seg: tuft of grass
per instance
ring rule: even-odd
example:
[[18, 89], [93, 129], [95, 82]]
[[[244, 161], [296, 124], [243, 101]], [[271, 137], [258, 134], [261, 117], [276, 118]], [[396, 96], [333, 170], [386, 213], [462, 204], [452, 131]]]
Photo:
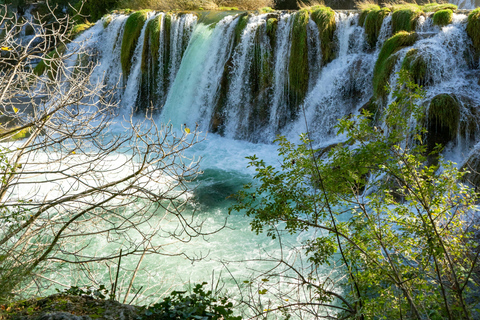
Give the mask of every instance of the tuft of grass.
[[374, 94], [375, 98], [382, 98], [386, 96], [387, 92], [385, 88], [388, 84], [388, 81], [394, 66], [398, 58], [395, 54], [397, 51], [404, 47], [413, 45], [417, 39], [417, 34], [413, 32], [400, 31], [389, 39], [384, 43], [380, 52], [374, 68], [373, 85]]
[[[307, 27], [310, 16], [308, 10], [303, 9], [294, 14], [293, 20], [292, 37], [289, 65], [289, 104], [292, 108], [298, 106], [302, 102], [306, 95], [308, 88], [309, 71], [308, 56], [307, 31]], [[291, 110], [293, 115], [297, 110]]]
[[258, 10], [260, 14], [261, 13], [271, 13], [275, 11], [275, 10], [270, 7], [263, 7]]
[[142, 54], [142, 60], [141, 67], [142, 73], [148, 72], [148, 61], [150, 58], [152, 62], [158, 61], [160, 41], [160, 32], [162, 24], [163, 17], [160, 15], [148, 21], [145, 32], [144, 44]]
[[433, 19], [433, 24], [436, 25], [441, 26], [439, 27], [445, 26], [451, 23], [453, 19], [453, 11], [450, 9], [446, 9], [442, 10], [439, 10], [435, 12], [432, 19]]
[[456, 11], [458, 7], [456, 6], [458, 5], [447, 3], [438, 3], [432, 2], [434, 3], [428, 3], [421, 6], [422, 10], [425, 12], [436, 12], [440, 10], [445, 10], [450, 9], [448, 10]]
[[378, 11], [381, 10], [380, 6], [374, 3], [369, 2], [366, 2], [362, 3], [356, 4], [357, 6], [361, 11], [359, 18], [359, 23], [358, 21], [359, 26], [364, 26], [366, 18], [370, 12], [374, 11]]
[[234, 31], [234, 48], [240, 43], [241, 37], [248, 23], [249, 18], [249, 14], [248, 13], [244, 13], [238, 17], [238, 21]]
[[125, 24], [121, 50], [121, 60], [122, 70], [125, 78], [130, 74], [131, 64], [131, 60], [140, 35], [143, 27], [147, 19], [147, 16], [150, 10], [142, 10], [133, 13], [130, 15]]
[[373, 48], [375, 47], [381, 28], [384, 18], [391, 12], [390, 8], [381, 8], [383, 9], [373, 10], [369, 11], [365, 19], [364, 26], [368, 44]]
[[442, 132], [451, 139], [455, 138], [456, 136], [460, 120], [460, 104], [457, 99], [453, 96], [449, 94], [439, 94], [432, 99], [428, 111], [428, 122], [430, 123], [430, 127], [437, 128], [436, 131], [447, 130], [447, 132]]
[[392, 6], [392, 33], [395, 34], [400, 31], [405, 31], [409, 32], [414, 31], [419, 17], [424, 14], [420, 6], [413, 4], [404, 4], [402, 5], [396, 5]]
[[102, 18], [103, 25], [104, 29], [108, 27], [108, 26], [111, 22], [113, 20], [113, 16], [110, 14], [106, 14], [108, 15], [104, 15]]
[[471, 11], [468, 17], [468, 20], [466, 30], [469, 37], [471, 38], [477, 59], [480, 55], [480, 8], [478, 8], [472, 11]]
[[335, 16], [335, 12], [331, 8], [323, 6], [315, 6], [311, 14], [311, 18], [318, 26], [321, 43], [322, 59], [324, 64], [325, 64], [333, 60], [334, 56], [334, 36], [336, 28]]
[[423, 57], [423, 56], [418, 53], [418, 49], [410, 49], [407, 53], [402, 63], [402, 69], [406, 70], [413, 81], [418, 85], [422, 86], [426, 84], [426, 77], [428, 66]]

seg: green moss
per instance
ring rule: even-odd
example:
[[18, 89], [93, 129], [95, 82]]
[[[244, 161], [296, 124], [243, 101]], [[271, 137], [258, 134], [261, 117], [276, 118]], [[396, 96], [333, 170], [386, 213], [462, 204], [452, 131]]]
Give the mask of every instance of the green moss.
[[471, 38], [477, 59], [480, 55], [480, 8], [474, 9], [476, 10], [471, 11], [468, 17], [467, 27], [466, 28], [468, 36]]
[[418, 53], [418, 49], [410, 49], [407, 53], [402, 63], [402, 68], [407, 71], [413, 81], [419, 85], [426, 85], [426, 75], [428, 66], [423, 57], [423, 56]]
[[58, 68], [58, 64], [55, 60], [65, 53], [66, 49], [66, 46], [62, 44], [55, 49], [46, 54], [45, 58], [37, 64], [33, 71], [37, 76], [42, 76], [47, 70], [47, 76], [52, 80], [56, 78]]
[[237, 44], [240, 43], [241, 37], [248, 23], [249, 16], [248, 13], [244, 13], [238, 17], [238, 21], [234, 31], [234, 46], [235, 48]]
[[[460, 120], [460, 104], [454, 95], [448, 94], [441, 94], [436, 96], [432, 99], [428, 111], [427, 126], [427, 152], [430, 154], [435, 148], [437, 144], [445, 146], [450, 141], [456, 138]], [[434, 161], [437, 159], [434, 155]]]
[[84, 31], [90, 28], [93, 24], [90, 24], [85, 23], [81, 24], [77, 24], [73, 26], [73, 27], [70, 31], [70, 36], [72, 39], [74, 38]]
[[264, 7], [259, 9], [259, 13], [271, 13], [275, 11], [275, 10], [270, 7]]
[[365, 21], [368, 14], [372, 11], [377, 11], [381, 9], [380, 6], [379, 6], [375, 4], [367, 4], [369, 5], [365, 6], [361, 9], [361, 13], [360, 13], [358, 25], [360, 26], [364, 26]]
[[334, 36], [336, 28], [335, 16], [335, 12], [331, 8], [323, 6], [316, 6], [312, 12], [311, 15], [312, 20], [317, 24], [319, 32], [321, 43], [322, 58], [324, 65], [334, 59]]
[[456, 5], [448, 3], [441, 3], [439, 4], [434, 2], [432, 3], [428, 3], [421, 6], [422, 10], [425, 12], [436, 12], [440, 10], [445, 10], [450, 9], [448, 10], [456, 11], [458, 7]]
[[110, 14], [103, 16], [102, 19], [104, 29], [108, 27], [108, 26], [111, 22], [113, 20], [113, 16]]
[[388, 85], [388, 80], [395, 64], [398, 58], [394, 53], [406, 46], [410, 46], [414, 44], [417, 38], [416, 32], [410, 32], [400, 31], [389, 39], [384, 43], [380, 52], [374, 68], [373, 85], [374, 95], [376, 98], [385, 97], [386, 93], [385, 86]]
[[376, 10], [371, 10], [366, 17], [364, 25], [368, 44], [373, 48], [375, 47], [381, 28], [384, 18], [392, 11], [388, 8], [383, 8]]
[[123, 37], [122, 41], [121, 56], [121, 60], [122, 70], [125, 78], [130, 74], [131, 64], [131, 60], [137, 44], [142, 29], [147, 19], [147, 15], [150, 10], [142, 10], [134, 13], [130, 15], [125, 24]]
[[148, 69], [148, 60], [151, 59], [151, 61], [158, 61], [159, 50], [160, 42], [160, 33], [162, 22], [162, 16], [160, 15], [148, 21], [145, 32], [144, 44], [142, 54], [142, 58], [141, 69], [144, 74]]
[[[306, 10], [301, 10], [293, 16], [292, 38], [289, 65], [289, 104], [291, 108], [295, 108], [304, 100], [308, 87], [309, 72], [308, 55], [307, 32], [307, 27], [309, 19], [309, 12]], [[297, 111], [292, 109], [292, 115]]]
[[432, 19], [433, 19], [433, 24], [436, 25], [441, 26], [445, 26], [451, 23], [453, 18], [453, 11], [450, 9], [446, 9], [444, 10], [439, 10], [435, 12]]
[[276, 18], [270, 18], [267, 21], [266, 26], [266, 30], [267, 36], [269, 37], [272, 48], [275, 46], [273, 46], [276, 40], [276, 34], [278, 26], [278, 19]]
[[405, 31], [409, 32], [414, 31], [419, 17], [424, 13], [419, 6], [412, 4], [407, 4], [409, 5], [394, 6], [394, 10], [392, 16], [392, 33], [395, 34], [400, 31]]

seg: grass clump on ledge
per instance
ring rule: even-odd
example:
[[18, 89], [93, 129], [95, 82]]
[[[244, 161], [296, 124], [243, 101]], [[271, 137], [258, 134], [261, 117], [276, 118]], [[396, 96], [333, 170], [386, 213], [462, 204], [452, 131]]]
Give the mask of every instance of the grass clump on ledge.
[[150, 10], [142, 10], [133, 13], [130, 15], [125, 24], [121, 50], [121, 60], [122, 70], [125, 78], [130, 74], [131, 64], [131, 59], [133, 55], [140, 35], [144, 24], [147, 20], [147, 16]]
[[426, 78], [427, 70], [428, 66], [425, 60], [421, 54], [419, 54], [418, 49], [410, 49], [407, 53], [402, 63], [402, 69], [406, 70], [413, 81], [418, 85], [422, 86], [426, 84]]
[[456, 11], [458, 7], [456, 6], [458, 5], [447, 3], [438, 3], [432, 2], [434, 3], [428, 3], [421, 6], [422, 10], [425, 12], [436, 12], [442, 10], [449, 10]]
[[333, 60], [334, 56], [334, 36], [336, 28], [335, 13], [331, 8], [323, 6], [313, 6], [311, 14], [311, 19], [317, 24], [319, 32], [321, 43], [322, 59], [324, 64], [325, 64]]
[[374, 68], [373, 85], [374, 94], [375, 98], [384, 98], [388, 91], [384, 88], [388, 85], [388, 81], [394, 66], [398, 58], [394, 53], [404, 47], [413, 45], [417, 38], [417, 34], [413, 32], [400, 31], [389, 39], [384, 43], [380, 52]]
[[395, 34], [400, 31], [405, 31], [409, 32], [414, 31], [419, 17], [424, 14], [420, 6], [413, 4], [405, 4], [403, 5], [396, 5], [392, 6], [392, 33]]
[[469, 37], [471, 38], [476, 55], [477, 59], [480, 55], [480, 8], [478, 8], [472, 11], [471, 11], [468, 17], [468, 20], [466, 30]]
[[439, 10], [435, 12], [432, 19], [433, 19], [433, 24], [442, 27], [447, 25], [451, 23], [453, 19], [453, 11], [450, 9], [446, 9], [442, 10]]
[[390, 8], [381, 8], [381, 9], [369, 11], [366, 17], [364, 22], [364, 26], [368, 44], [369, 44], [371, 48], [374, 48], [376, 44], [381, 28], [384, 18], [391, 12]]
[[357, 3], [356, 6], [361, 12], [359, 18], [358, 25], [360, 26], [364, 26], [365, 21], [368, 14], [372, 11], [377, 11], [381, 9], [379, 5], [374, 3], [368, 2], [360, 2], [362, 3]]
[[448, 133], [451, 138], [455, 138], [457, 132], [460, 119], [460, 106], [458, 101], [452, 95], [448, 94], [439, 94], [431, 100], [428, 112], [428, 121], [431, 123], [444, 128], [448, 128]]
[[[308, 75], [309, 71], [308, 56], [307, 33], [307, 27], [310, 16], [308, 10], [301, 10], [296, 13], [293, 19], [292, 38], [289, 65], [289, 106], [297, 106], [304, 100], [308, 87]], [[296, 110], [292, 110], [294, 113]]]
[[81, 23], [83, 24], [78, 24], [74, 25], [70, 31], [70, 38], [72, 39], [74, 38], [84, 31], [90, 28], [90, 27], [94, 25], [90, 23]]

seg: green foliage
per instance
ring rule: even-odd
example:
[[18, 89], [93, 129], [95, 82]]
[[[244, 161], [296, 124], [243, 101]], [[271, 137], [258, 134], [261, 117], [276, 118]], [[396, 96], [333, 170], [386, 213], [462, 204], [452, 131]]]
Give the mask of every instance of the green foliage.
[[[470, 290], [479, 284], [471, 272], [478, 267], [478, 254], [474, 249], [477, 245], [469, 228], [478, 193], [457, 181], [463, 176], [453, 163], [441, 161], [442, 168], [425, 165], [425, 145], [421, 142], [426, 130], [421, 126], [425, 113], [424, 108], [416, 103], [424, 97], [416, 84], [408, 82], [406, 74], [400, 74], [401, 84], [394, 92], [394, 102], [383, 110], [386, 132], [370, 125], [370, 112], [364, 111], [363, 115], [344, 118], [338, 124], [339, 134], [347, 135], [346, 141], [332, 149], [326, 159], [318, 159], [307, 134], [301, 136], [302, 144], [296, 145], [281, 137], [277, 139], [281, 164], [278, 169], [252, 155], [249, 165], [255, 169], [255, 184], [250, 184], [237, 194], [237, 203], [231, 210], [241, 210], [253, 218], [251, 228], [258, 233], [265, 231], [274, 239], [277, 234], [278, 223], [283, 222], [285, 230], [294, 233], [314, 229], [317, 238], [304, 243], [304, 247], [313, 265], [312, 270], [331, 262], [341, 260], [346, 277], [340, 301], [344, 310], [343, 318], [366, 319], [440, 319], [471, 318], [471, 312], [479, 300]], [[318, 287], [319, 294], [326, 294], [321, 283]], [[313, 275], [305, 274], [304, 280]], [[331, 298], [339, 296], [331, 293]], [[412, 126], [411, 118], [416, 120]]]
[[435, 12], [432, 19], [433, 19], [434, 26], [435, 25], [442, 26], [445, 26], [451, 23], [453, 18], [453, 11], [450, 9], [446, 9], [444, 10], [439, 10]]
[[370, 47], [374, 48], [376, 44], [380, 31], [384, 19], [390, 12], [390, 8], [381, 8], [383, 9], [373, 10], [369, 11], [365, 19], [365, 32], [367, 37], [367, 41]]
[[393, 8], [392, 19], [392, 33], [395, 34], [400, 31], [405, 31], [409, 32], [414, 31], [417, 23], [418, 18], [424, 13], [419, 6], [412, 4], [397, 6]]
[[160, 15], [149, 21], [146, 27], [143, 50], [142, 53], [142, 60], [141, 67], [142, 73], [148, 72], [149, 63], [147, 62], [151, 61], [153, 62], [158, 61], [160, 42], [160, 32], [162, 24], [162, 16]]
[[320, 36], [321, 43], [322, 59], [323, 63], [326, 64], [334, 59], [334, 38], [336, 27], [335, 16], [335, 12], [331, 8], [323, 6], [316, 6], [312, 8], [311, 19], [317, 24]]
[[269, 37], [271, 44], [274, 44], [276, 39], [276, 33], [278, 26], [278, 19], [276, 18], [269, 18], [267, 21], [266, 28], [267, 36]]
[[289, 104], [292, 109], [291, 112], [296, 113], [296, 108], [305, 98], [308, 88], [309, 71], [308, 56], [307, 29], [309, 18], [309, 12], [306, 10], [301, 10], [295, 14], [293, 18], [292, 37], [289, 62], [289, 88], [288, 92], [289, 98]]
[[418, 49], [410, 49], [407, 53], [402, 63], [402, 69], [408, 71], [411, 78], [416, 84], [421, 85], [426, 85], [426, 77], [428, 66], [423, 56], [419, 54]]
[[122, 70], [125, 78], [130, 74], [131, 64], [131, 60], [133, 55], [140, 35], [143, 28], [143, 26], [147, 19], [147, 15], [150, 10], [142, 10], [131, 14], [127, 20], [125, 24], [123, 37], [121, 51], [121, 60]]
[[[93, 297], [99, 299], [104, 299], [108, 297], [108, 289], [106, 289], [105, 285], [101, 284], [98, 288], [90, 287], [92, 286], [84, 287], [72, 286], [69, 288], [62, 291], [61, 293], [72, 296], [88, 296]], [[58, 290], [57, 288], [57, 292], [61, 292]]]
[[82, 10], [82, 14], [85, 14], [89, 16], [93, 22], [98, 20], [108, 12], [116, 7], [118, 3], [118, 0], [87, 0], [84, 4]]
[[468, 17], [468, 20], [466, 30], [469, 37], [471, 38], [475, 52], [477, 57], [480, 56], [480, 8], [478, 8], [472, 11], [471, 11]]
[[213, 296], [212, 291], [206, 291], [202, 288], [208, 283], [196, 284], [191, 295], [186, 295], [186, 291], [173, 291], [170, 296], [166, 298], [162, 301], [144, 309], [138, 319], [141, 320], [155, 320], [159, 319], [166, 320], [196, 319], [209, 320], [240, 320], [241, 317], [233, 316], [233, 304], [226, 298], [218, 298]]
[[458, 7], [456, 6], [458, 5], [447, 3], [443, 3], [437, 4], [439, 3], [431, 2], [433, 3], [428, 3], [421, 6], [422, 10], [425, 12], [436, 12], [440, 10], [449, 10], [456, 11]]
[[263, 7], [259, 9], [259, 13], [271, 13], [275, 11], [275, 10], [270, 7]]
[[413, 45], [417, 38], [416, 32], [410, 32], [401, 31], [390, 38], [384, 43], [377, 59], [374, 69], [373, 84], [373, 88], [375, 97], [385, 97], [387, 91], [384, 87], [388, 86], [388, 81], [398, 57], [393, 54], [404, 47]]
[[236, 45], [240, 43], [243, 33], [248, 23], [249, 16], [248, 13], [244, 13], [238, 17], [238, 21], [234, 31], [234, 45], [236, 48]]

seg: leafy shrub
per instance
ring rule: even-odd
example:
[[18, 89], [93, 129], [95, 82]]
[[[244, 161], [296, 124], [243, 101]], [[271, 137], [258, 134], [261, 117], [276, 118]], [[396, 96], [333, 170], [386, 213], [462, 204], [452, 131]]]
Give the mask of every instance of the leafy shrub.
[[139, 320], [155, 320], [159, 319], [166, 320], [200, 319], [205, 320], [240, 320], [241, 317], [233, 316], [233, 304], [226, 298], [218, 298], [213, 296], [212, 291], [205, 291], [203, 287], [208, 283], [196, 284], [191, 295], [186, 295], [186, 291], [173, 291], [170, 296], [166, 298], [161, 302], [145, 308], [141, 313]]

